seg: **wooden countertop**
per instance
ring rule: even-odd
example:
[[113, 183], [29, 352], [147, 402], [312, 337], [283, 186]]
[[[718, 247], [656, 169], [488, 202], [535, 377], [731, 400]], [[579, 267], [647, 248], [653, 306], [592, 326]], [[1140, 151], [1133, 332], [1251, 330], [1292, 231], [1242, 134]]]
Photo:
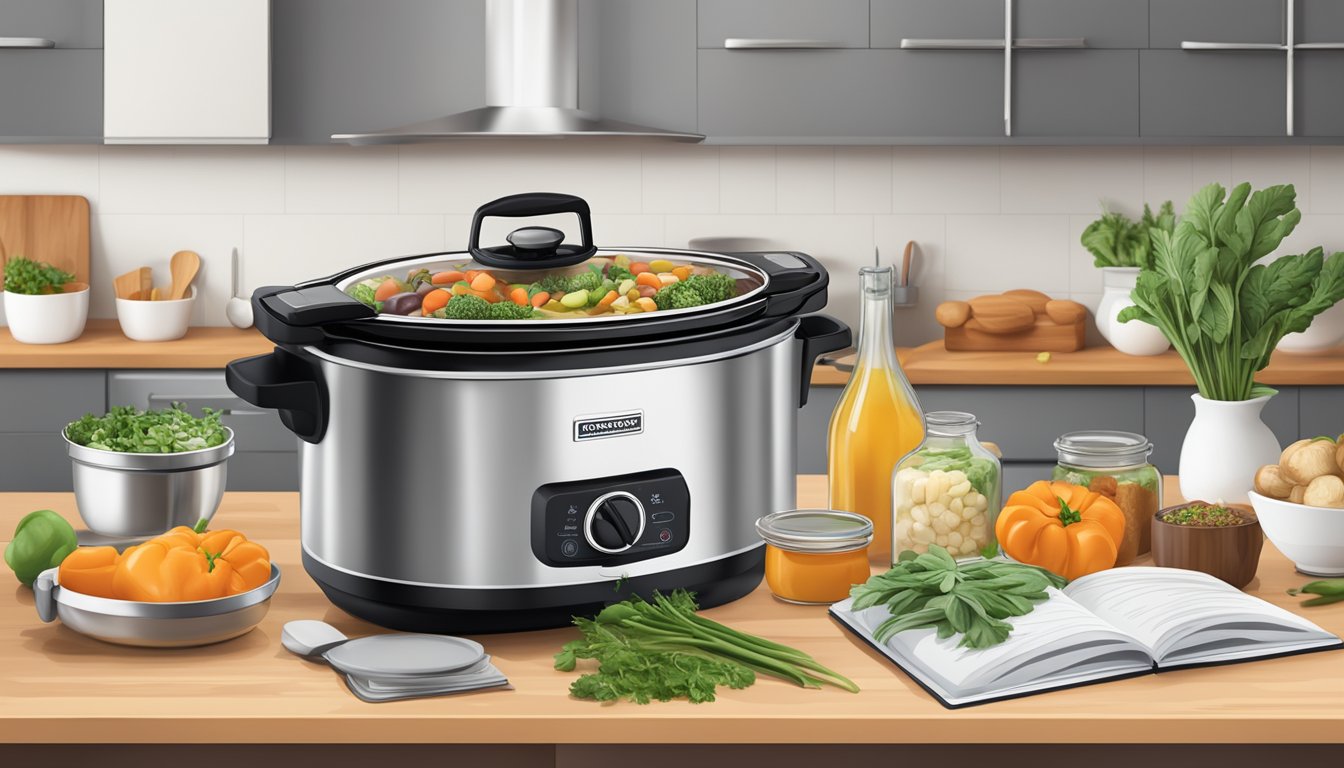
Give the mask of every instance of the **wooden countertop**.
[[221, 369], [233, 359], [269, 352], [274, 346], [253, 328], [241, 330], [231, 327], [192, 327], [182, 339], [162, 342], [139, 342], [130, 340], [123, 335], [116, 320], [90, 319], [80, 338], [64, 344], [32, 345], [15, 341], [7, 328], [0, 328], [0, 368], [21, 369], [92, 368], [151, 369], [181, 368], [192, 369]]
[[[1000, 352], [947, 352], [940, 339], [911, 349], [897, 349], [903, 369], [913, 385], [1073, 385], [1096, 386], [1194, 386], [1194, 381], [1180, 357], [1172, 350], [1157, 356], [1139, 357], [1123, 354], [1108, 346], [1090, 347], [1075, 353], [1051, 353], [1048, 362], [1039, 362], [1034, 353]], [[1344, 385], [1344, 346], [1324, 352], [1312, 354], [1276, 353], [1267, 368], [1256, 379], [1271, 386]], [[811, 380], [814, 385], [844, 385], [849, 374], [831, 366], [818, 365]], [[848, 355], [839, 359], [843, 365], [853, 358]]]
[[[891, 744], [1175, 742], [1222, 743], [1338, 743], [1344, 740], [1344, 654], [1316, 654], [1224, 667], [1184, 670], [954, 711], [944, 709], [889, 663], [839, 629], [820, 607], [789, 606], [773, 600], [763, 587], [740, 601], [705, 612], [715, 619], [802, 649], [857, 681], [863, 691], [802, 690], [768, 678], [742, 691], [725, 691], [711, 704], [600, 705], [567, 697], [567, 686], [575, 675], [553, 671], [550, 657], [574, 633], [568, 629], [478, 637], [517, 690], [369, 705], [350, 696], [331, 669], [293, 657], [278, 643], [283, 623], [297, 618], [323, 618], [352, 636], [378, 631], [330, 606], [299, 565], [296, 493], [229, 493], [217, 515], [218, 523], [243, 530], [267, 545], [284, 574], [270, 613], [256, 631], [226, 643], [197, 649], [157, 650], [109, 646], [36, 618], [31, 593], [5, 574], [0, 620], [0, 743], [633, 743], [772, 743]], [[1252, 593], [1292, 610], [1300, 610], [1284, 590], [1307, 581], [1268, 543]], [[34, 509], [51, 508], [75, 521], [73, 496], [59, 493], [0, 494], [0, 532], [11, 532], [20, 516]], [[825, 499], [824, 477], [799, 478], [799, 506], [820, 506]], [[1344, 603], [1303, 612], [1331, 631], [1344, 633]]]

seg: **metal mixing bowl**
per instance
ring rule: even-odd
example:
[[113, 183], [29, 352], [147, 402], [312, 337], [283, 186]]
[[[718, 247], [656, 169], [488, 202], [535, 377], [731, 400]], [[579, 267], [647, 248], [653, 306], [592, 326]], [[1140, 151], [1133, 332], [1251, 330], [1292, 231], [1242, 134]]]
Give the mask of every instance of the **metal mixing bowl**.
[[211, 600], [160, 603], [122, 600], [87, 595], [59, 587], [57, 567], [43, 571], [34, 583], [35, 604], [39, 616], [45, 623], [58, 619], [73, 630], [109, 643], [147, 647], [187, 647], [217, 643], [243, 635], [259, 624], [269, 610], [269, 601], [280, 583], [279, 568], [272, 563], [270, 579], [263, 585], [244, 593]]
[[234, 433], [226, 427], [227, 439], [220, 445], [195, 451], [158, 454], [105, 451], [75, 444], [63, 433], [72, 462], [74, 492], [80, 516], [91, 531], [107, 536], [122, 537], [153, 536], [180, 525], [193, 526], [200, 520], [212, 518], [225, 491], [227, 459], [234, 453]]

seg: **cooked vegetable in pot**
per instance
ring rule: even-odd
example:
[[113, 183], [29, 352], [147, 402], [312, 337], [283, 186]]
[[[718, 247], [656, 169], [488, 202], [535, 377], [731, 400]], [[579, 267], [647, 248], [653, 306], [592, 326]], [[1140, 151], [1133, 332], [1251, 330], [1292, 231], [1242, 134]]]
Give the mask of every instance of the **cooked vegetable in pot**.
[[89, 413], [66, 426], [65, 435], [75, 444], [100, 450], [131, 453], [173, 453], [199, 450], [223, 444], [228, 436], [220, 421], [221, 413], [209, 408], [202, 409], [203, 415], [199, 418], [193, 416], [177, 402], [167, 409], [140, 411], [132, 406], [115, 406], [101, 418]]
[[732, 299], [740, 293], [737, 279], [707, 267], [676, 264], [663, 258], [639, 263], [625, 255], [595, 258], [582, 267], [560, 272], [551, 272], [530, 283], [508, 283], [505, 274], [458, 264], [435, 272], [419, 268], [404, 280], [391, 276], [370, 277], [346, 288], [348, 295], [384, 314], [459, 320], [518, 320], [635, 314], [697, 307]]

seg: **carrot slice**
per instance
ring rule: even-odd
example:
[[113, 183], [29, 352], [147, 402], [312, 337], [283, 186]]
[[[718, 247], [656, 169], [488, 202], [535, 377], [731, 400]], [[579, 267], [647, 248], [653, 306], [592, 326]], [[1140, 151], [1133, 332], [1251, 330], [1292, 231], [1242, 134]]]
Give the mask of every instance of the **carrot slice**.
[[463, 280], [465, 276], [463, 272], [455, 270], [449, 270], [436, 273], [431, 277], [431, 283], [435, 285], [448, 285]]
[[510, 292], [509, 297], [515, 304], [522, 306], [529, 306], [529, 300], [527, 294], [527, 289], [523, 287], [517, 287]]
[[550, 300], [550, 294], [544, 290], [534, 295], [531, 299], [531, 307], [538, 308], [540, 307]]
[[636, 280], [637, 285], [642, 285], [657, 288], [662, 287], [662, 282], [655, 272], [644, 272], [637, 275]]
[[437, 289], [432, 290], [425, 294], [422, 303], [422, 311], [427, 315], [445, 306], [453, 295], [450, 291]]
[[390, 278], [381, 283], [375, 291], [375, 301], [385, 301], [392, 296], [402, 291], [397, 280]]
[[495, 278], [488, 273], [484, 272], [480, 272], [475, 277], [470, 279], [472, 289], [478, 291], [489, 291], [494, 288], [496, 282]]

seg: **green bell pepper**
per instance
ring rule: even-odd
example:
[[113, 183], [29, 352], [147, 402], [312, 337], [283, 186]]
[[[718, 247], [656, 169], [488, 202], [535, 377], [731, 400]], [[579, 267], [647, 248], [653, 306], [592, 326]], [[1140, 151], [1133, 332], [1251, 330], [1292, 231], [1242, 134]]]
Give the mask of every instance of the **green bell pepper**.
[[49, 568], [56, 567], [78, 546], [76, 534], [71, 525], [52, 510], [38, 510], [27, 515], [19, 522], [12, 539], [5, 549], [4, 560], [23, 584], [31, 586], [41, 572]]

